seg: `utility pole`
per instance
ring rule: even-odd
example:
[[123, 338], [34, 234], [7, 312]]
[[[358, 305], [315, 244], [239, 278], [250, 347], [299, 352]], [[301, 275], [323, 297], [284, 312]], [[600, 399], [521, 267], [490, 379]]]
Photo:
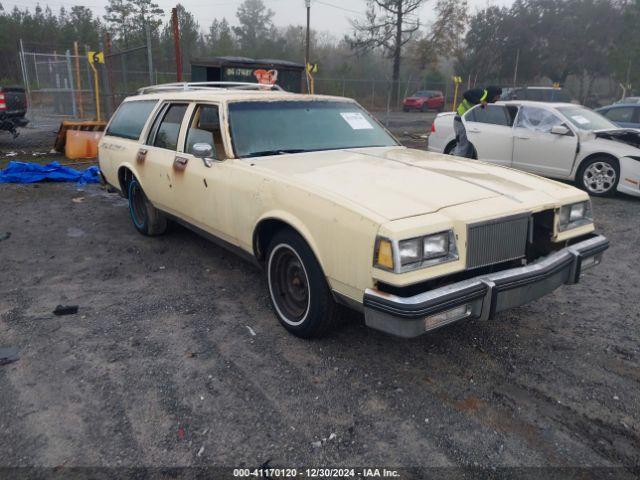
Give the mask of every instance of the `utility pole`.
[[180, 36], [178, 19], [177, 8], [173, 7], [172, 10], [171, 20], [172, 22], [172, 28], [174, 43], [175, 54], [176, 68], [176, 81], [181, 83], [182, 79], [183, 70], [182, 63], [182, 58], [180, 44]]
[[517, 85], [517, 79], [518, 67], [519, 61], [520, 49], [517, 49], [515, 65], [514, 71], [513, 84], [514, 89]]
[[149, 85], [153, 85], [153, 63], [152, 56], [151, 33], [151, 29], [148, 21], [145, 21], [145, 28], [147, 48], [148, 65]]
[[311, 0], [305, 0], [307, 17], [306, 32], [305, 57], [305, 72], [307, 83], [307, 89], [308, 93], [311, 93], [310, 88], [309, 75], [310, 53], [310, 16]]

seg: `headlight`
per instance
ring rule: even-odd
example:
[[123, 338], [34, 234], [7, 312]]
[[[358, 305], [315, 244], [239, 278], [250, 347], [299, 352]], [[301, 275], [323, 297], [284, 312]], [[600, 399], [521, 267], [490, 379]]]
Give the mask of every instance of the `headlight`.
[[571, 229], [576, 228], [593, 222], [591, 208], [591, 204], [589, 200], [585, 201], [567, 205], [561, 206], [559, 213], [558, 231], [562, 232]]
[[458, 259], [458, 255], [453, 230], [399, 241], [395, 241], [379, 237], [376, 242], [376, 246], [374, 254], [374, 266], [399, 273], [413, 270]]

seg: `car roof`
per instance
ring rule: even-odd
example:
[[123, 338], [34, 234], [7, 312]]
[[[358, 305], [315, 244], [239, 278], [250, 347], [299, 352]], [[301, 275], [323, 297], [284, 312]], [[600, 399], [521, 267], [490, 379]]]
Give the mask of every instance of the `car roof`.
[[124, 101], [145, 100], [172, 100], [195, 101], [234, 101], [247, 100], [251, 101], [260, 100], [294, 100], [301, 101], [308, 100], [312, 101], [317, 100], [331, 100], [355, 102], [354, 100], [344, 97], [321, 95], [300, 94], [283, 91], [265, 90], [252, 90], [217, 88], [195, 88], [184, 90], [165, 90], [159, 91], [127, 97]]
[[605, 108], [609, 109], [616, 108], [627, 107], [640, 108], [640, 104], [638, 103], [617, 103], [609, 105], [602, 107], [599, 108]]
[[550, 108], [567, 107], [581, 107], [586, 108], [584, 106], [568, 102], [544, 102], [529, 100], [519, 100], [509, 100], [499, 101], [495, 104], [501, 104], [507, 106], [511, 105], [516, 106], [520, 105], [523, 106], [529, 106], [542, 108], [546, 107]]

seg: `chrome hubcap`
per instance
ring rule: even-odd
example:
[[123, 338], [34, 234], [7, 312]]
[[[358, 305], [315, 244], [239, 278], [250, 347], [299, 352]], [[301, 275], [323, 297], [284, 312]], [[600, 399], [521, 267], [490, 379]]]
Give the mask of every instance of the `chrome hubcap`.
[[615, 183], [617, 177], [616, 172], [612, 165], [606, 162], [598, 161], [588, 166], [585, 170], [583, 177], [583, 182], [587, 189], [589, 191], [593, 193], [606, 193], [612, 188]]

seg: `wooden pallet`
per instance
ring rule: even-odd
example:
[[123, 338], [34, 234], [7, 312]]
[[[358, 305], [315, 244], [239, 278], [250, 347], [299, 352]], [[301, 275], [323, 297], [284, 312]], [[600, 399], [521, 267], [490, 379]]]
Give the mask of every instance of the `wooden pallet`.
[[101, 121], [63, 121], [61, 124], [54, 143], [54, 150], [63, 154], [65, 150], [66, 136], [67, 138], [66, 132], [69, 130], [92, 131], [93, 132], [104, 131], [107, 122]]

